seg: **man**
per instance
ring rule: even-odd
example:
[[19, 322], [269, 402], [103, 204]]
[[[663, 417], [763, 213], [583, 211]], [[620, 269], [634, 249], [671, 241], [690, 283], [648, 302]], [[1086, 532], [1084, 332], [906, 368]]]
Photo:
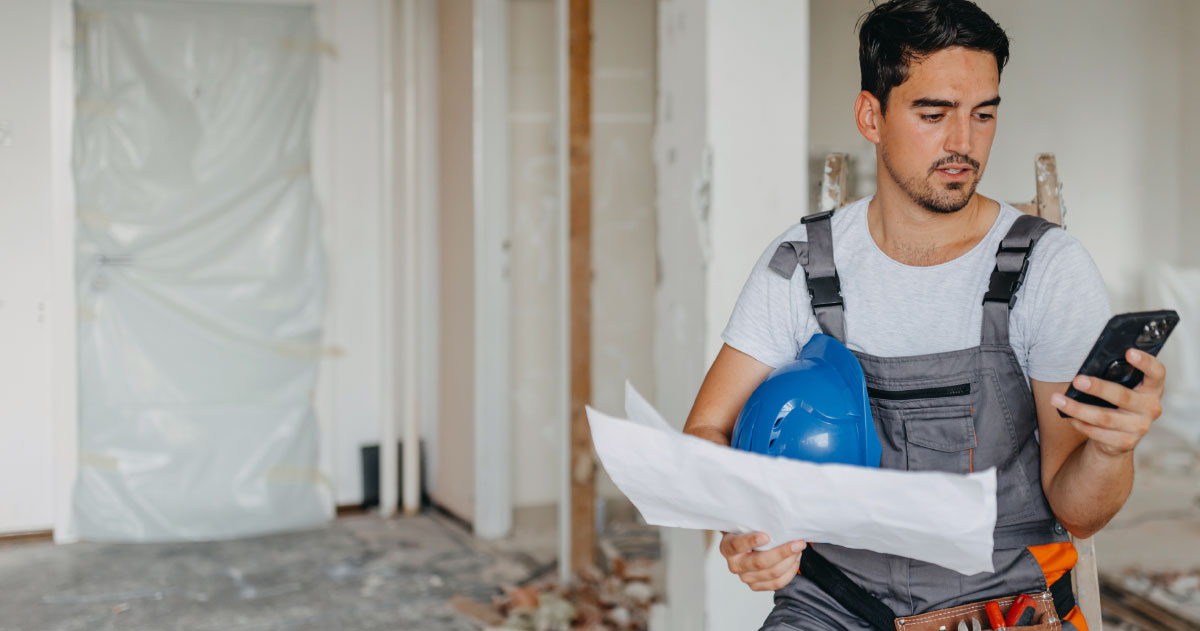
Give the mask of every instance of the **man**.
[[[1126, 358], [1147, 377], [1135, 390], [1074, 374], [1110, 315], [1104, 283], [1088, 254], [1074, 238], [1012, 208], [976, 193], [996, 133], [1000, 75], [1008, 57], [1008, 39], [999, 25], [974, 4], [965, 0], [896, 0], [874, 7], [859, 27], [862, 88], [854, 107], [858, 130], [877, 147], [877, 193], [826, 216], [793, 226], [769, 246], [748, 279], [723, 336], [724, 343], [699, 392], [684, 431], [728, 446], [736, 416], [752, 391], [772, 369], [791, 361], [814, 333], [832, 334], [857, 353], [870, 385], [883, 394], [871, 400], [884, 451], [882, 467], [968, 472], [994, 466], [998, 469], [998, 516], [994, 573], [966, 576], [910, 559], [819, 544], [809, 547], [899, 617], [1022, 593], [1066, 590], [1063, 628], [1086, 630], [1086, 622], [1070, 598], [1068, 573], [1077, 559], [1066, 532], [1082, 538], [1092, 536], [1114, 516], [1131, 492], [1134, 447], [1159, 415], [1165, 368], [1156, 358], [1130, 350]], [[791, 542], [759, 552], [765, 534], [724, 535], [720, 548], [731, 570], [754, 590], [776, 590], [776, 606], [762, 629], [878, 629], [798, 571], [805, 542]], [[886, 392], [957, 383], [969, 384], [971, 395], [915, 401]], [[990, 285], [999, 257], [1010, 257], [1004, 265], [1029, 265], [1015, 294]], [[1062, 396], [1072, 381], [1077, 389], [1114, 403], [1117, 410], [1077, 403]], [[832, 241], [831, 275], [809, 243]]]

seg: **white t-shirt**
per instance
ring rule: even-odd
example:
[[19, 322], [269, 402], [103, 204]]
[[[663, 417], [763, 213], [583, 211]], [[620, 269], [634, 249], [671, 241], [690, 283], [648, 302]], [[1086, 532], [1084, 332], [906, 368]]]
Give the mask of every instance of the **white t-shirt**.
[[[870, 234], [866, 218], [869, 196], [837, 211], [831, 219], [835, 262], [840, 279], [845, 312], [847, 347], [880, 357], [919, 355], [971, 348], [981, 343], [982, 297], [986, 293], [999, 243], [1021, 212], [1004, 203], [990, 232], [971, 251], [944, 263], [920, 268], [896, 262], [881, 251]], [[1026, 377], [1047, 382], [1071, 381], [1111, 314], [1106, 288], [1090, 255], [1077, 240], [1058, 228], [1046, 231], [1033, 250], [1027, 274], [1010, 317], [1010, 341]], [[793, 360], [810, 336], [821, 331], [811, 308], [803, 271], [799, 266], [789, 281], [767, 267], [781, 241], [807, 241], [806, 226], [797, 222], [771, 243], [758, 261], [742, 291], [722, 337], [727, 344], [774, 368]]]

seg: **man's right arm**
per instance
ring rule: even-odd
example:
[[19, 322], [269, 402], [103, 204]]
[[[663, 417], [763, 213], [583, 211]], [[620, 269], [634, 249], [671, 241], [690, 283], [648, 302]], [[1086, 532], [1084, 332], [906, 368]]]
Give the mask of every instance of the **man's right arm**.
[[[728, 345], [723, 346], [705, 378], [684, 428], [684, 432], [728, 447], [738, 414], [754, 390], [772, 371], [771, 367]], [[733, 534], [724, 532], [719, 550], [726, 559], [730, 571], [735, 574], [754, 591], [771, 591], [783, 588], [797, 573], [805, 541], [792, 541], [762, 552], [753, 549], [768, 542], [764, 533]]]
[[726, 344], [722, 347], [707, 374], [684, 427], [684, 432], [728, 447], [731, 443], [731, 437], [738, 414], [754, 390], [773, 369], [769, 366]]

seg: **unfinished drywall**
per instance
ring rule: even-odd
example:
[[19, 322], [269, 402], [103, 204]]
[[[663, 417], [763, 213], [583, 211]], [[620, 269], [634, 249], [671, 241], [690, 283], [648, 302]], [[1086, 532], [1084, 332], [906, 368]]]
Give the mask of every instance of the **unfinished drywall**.
[[439, 262], [441, 274], [440, 314], [441, 348], [439, 370], [439, 406], [438, 475], [431, 493], [434, 500], [456, 514], [469, 520], [474, 514], [474, 286], [473, 218], [472, 141], [472, 0], [453, 0], [439, 5], [439, 94], [440, 100], [439, 125], [439, 202], [441, 213]]
[[[1106, 280], [1116, 311], [1141, 307], [1141, 280], [1154, 260], [1176, 261], [1191, 247], [1181, 234], [1180, 177], [1188, 172], [1178, 158], [1188, 145], [1180, 126], [1196, 124], [1182, 110], [1183, 90], [1196, 90], [1183, 81], [1186, 30], [1179, 28], [1186, 15], [1196, 14], [1194, 3], [1179, 0], [1133, 3], [1116, 0], [1066, 0], [1050, 3], [1033, 0], [983, 0], [978, 3], [1004, 27], [1011, 38], [1011, 59], [1002, 77], [999, 128], [980, 193], [1008, 201], [1026, 201], [1034, 197], [1033, 158], [1037, 152], [1055, 152], [1067, 210], [1067, 229], [1088, 247]], [[810, 165], [816, 165], [831, 149], [849, 153], [856, 159], [857, 197], [874, 191], [874, 151], [855, 129], [851, 109], [859, 87], [855, 22], [871, 5], [864, 0], [812, 0], [812, 91]]]
[[[721, 345], [720, 336], [739, 292], [757, 258], [771, 240], [805, 213], [808, 86], [808, 3], [786, 0], [755, 3], [752, 7], [729, 0], [674, 0], [660, 3], [659, 116], [655, 153], [658, 174], [660, 283], [657, 304], [655, 351], [656, 405], [672, 423], [683, 424], [705, 372]], [[772, 594], [751, 592], [726, 568], [714, 546], [705, 543], [705, 533], [667, 529], [664, 533], [670, 629], [756, 628], [772, 607]]]
[[[655, 262], [654, 172], [651, 152], [654, 116], [655, 5], [644, 0], [609, 0], [594, 3], [593, 156], [593, 406], [613, 412], [624, 410], [624, 381], [629, 378], [643, 391], [654, 392], [652, 349]], [[559, 370], [560, 280], [562, 273], [558, 259], [561, 212], [558, 199], [556, 3], [552, 0], [513, 0], [509, 5], [511, 75], [510, 100], [513, 320], [512, 324], [514, 501], [517, 506], [549, 505], [558, 502], [563, 421], [561, 396], [568, 376]], [[619, 492], [601, 469], [597, 484], [600, 497], [619, 497]]]
[[[710, 74], [707, 65], [707, 3], [703, 0], [665, 0], [659, 3], [658, 114], [654, 153], [657, 171], [658, 263], [658, 289], [655, 299], [654, 357], [656, 394], [650, 399], [669, 421], [681, 428], [704, 373], [707, 342], [704, 313], [707, 298], [701, 232], [708, 211], [707, 130], [707, 86]], [[666, 578], [667, 629], [677, 631], [705, 629], [705, 610], [694, 599], [705, 593], [704, 568], [704, 532], [665, 528], [662, 533]]]
[[[653, 145], [656, 80], [656, 4], [648, 0], [603, 0], [593, 3], [593, 193], [592, 208], [593, 276], [592, 339], [593, 405], [599, 409], [615, 411], [624, 410], [624, 383], [627, 378], [649, 397], [655, 392], [653, 353], [656, 246], [655, 177]], [[598, 476], [599, 497], [621, 497], [606, 473]]]
[[510, 100], [512, 255], [512, 396], [514, 503], [518, 506], [555, 504], [561, 484], [558, 467], [563, 421], [561, 415], [563, 390], [568, 376], [561, 372], [558, 359], [560, 334], [559, 284], [565, 271], [558, 263], [560, 211], [558, 196], [557, 134], [556, 25], [555, 3], [551, 0], [514, 0], [509, 4]]
[[0, 533], [50, 529], [54, 521], [53, 401], [51, 317], [75, 319], [71, 304], [52, 301], [55, 242], [52, 210], [51, 31], [52, 3], [42, 2], [7, 3], [0, 25], [0, 72], [11, 84], [0, 104], [0, 342], [0, 411], [0, 478], [10, 482], [0, 486]]

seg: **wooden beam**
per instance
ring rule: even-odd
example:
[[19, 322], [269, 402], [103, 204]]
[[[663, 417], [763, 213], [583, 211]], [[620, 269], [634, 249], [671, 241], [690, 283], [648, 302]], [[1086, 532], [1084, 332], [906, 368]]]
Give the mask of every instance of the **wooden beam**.
[[1072, 542], [1077, 551], [1077, 562], [1072, 575], [1077, 597], [1077, 603], [1089, 625], [1091, 631], [1100, 631], [1102, 622], [1101, 590], [1099, 580], [1098, 567], [1093, 537], [1083, 539], [1072, 538]]
[[1037, 186], [1037, 195], [1036, 199], [1038, 215], [1058, 225], [1062, 225], [1063, 220], [1058, 178], [1055, 155], [1050, 153], [1038, 155], [1035, 160], [1035, 174]]
[[571, 522], [571, 565], [577, 571], [594, 565], [595, 529], [595, 479], [596, 467], [585, 409], [591, 398], [591, 261], [592, 139], [591, 121], [592, 27], [592, 0], [571, 0], [569, 10], [569, 224], [570, 347], [571, 432], [570, 443]]
[[846, 204], [848, 195], [847, 187], [848, 173], [848, 155], [841, 153], [832, 153], [827, 155], [824, 165], [820, 197], [817, 212], [824, 212], [838, 209]]

